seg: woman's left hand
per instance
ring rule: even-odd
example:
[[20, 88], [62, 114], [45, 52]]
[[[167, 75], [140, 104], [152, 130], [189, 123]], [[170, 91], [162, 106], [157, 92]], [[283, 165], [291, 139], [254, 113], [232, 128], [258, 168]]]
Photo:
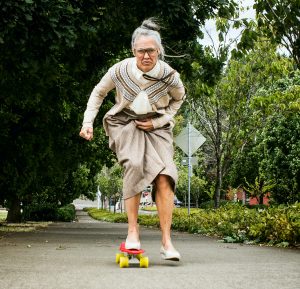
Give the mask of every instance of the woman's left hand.
[[151, 119], [145, 119], [141, 120], [135, 120], [135, 122], [138, 128], [146, 131], [152, 131], [154, 129]]

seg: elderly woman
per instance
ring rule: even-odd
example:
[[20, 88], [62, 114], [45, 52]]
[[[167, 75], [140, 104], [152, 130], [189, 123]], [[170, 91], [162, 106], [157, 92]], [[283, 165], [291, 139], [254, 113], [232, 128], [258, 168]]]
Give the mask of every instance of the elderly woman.
[[162, 60], [164, 56], [164, 49], [162, 45], [158, 25], [151, 19], [147, 19], [134, 32], [132, 36], [132, 50], [134, 57], [126, 59], [112, 66], [93, 90], [87, 104], [80, 136], [88, 140], [93, 139], [93, 123], [104, 98], [110, 90], [116, 89], [115, 104], [106, 114], [103, 120], [104, 129], [109, 139], [109, 146], [116, 153], [119, 163], [124, 167], [123, 194], [128, 220], [128, 233], [125, 244], [126, 249], [141, 249], [137, 220], [141, 193], [148, 185], [153, 184], [153, 194], [157, 206], [162, 236], [162, 244], [160, 252], [163, 259], [180, 261], [180, 254], [171, 243], [171, 227], [175, 185], [177, 181], [177, 171], [173, 159], [173, 148], [172, 129], [174, 125], [173, 118], [185, 98], [185, 90], [178, 73]]

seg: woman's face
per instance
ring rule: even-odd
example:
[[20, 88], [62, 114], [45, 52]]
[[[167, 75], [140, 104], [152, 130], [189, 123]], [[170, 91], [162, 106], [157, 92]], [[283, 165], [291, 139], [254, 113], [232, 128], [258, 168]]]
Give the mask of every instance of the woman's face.
[[133, 53], [136, 58], [137, 62], [137, 66], [141, 71], [146, 72], [150, 71], [155, 65], [158, 59], [159, 51], [156, 41], [151, 37], [147, 36], [140, 36], [135, 42]]

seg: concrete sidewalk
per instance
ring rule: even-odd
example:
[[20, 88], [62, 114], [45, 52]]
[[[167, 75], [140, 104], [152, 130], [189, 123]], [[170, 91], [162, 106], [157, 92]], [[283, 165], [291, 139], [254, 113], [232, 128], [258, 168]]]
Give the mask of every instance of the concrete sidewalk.
[[121, 269], [115, 263], [115, 254], [121, 241], [125, 239], [127, 228], [126, 224], [114, 224], [96, 221], [87, 216], [85, 212], [79, 211], [79, 222], [73, 223], [53, 223], [45, 230], [28, 233], [13, 233], [0, 237], [0, 289], [61, 289], [76, 289], [99, 288], [103, 289], [128, 288], [174, 289], [179, 288], [228, 289], [300, 289], [300, 254], [299, 250], [217, 243], [217, 239], [183, 233], [174, 232], [173, 241], [183, 258], [180, 263], [162, 261], [159, 256], [160, 242], [160, 230], [141, 228], [141, 237], [142, 245], [150, 261], [150, 268], [142, 269], [137, 266]]

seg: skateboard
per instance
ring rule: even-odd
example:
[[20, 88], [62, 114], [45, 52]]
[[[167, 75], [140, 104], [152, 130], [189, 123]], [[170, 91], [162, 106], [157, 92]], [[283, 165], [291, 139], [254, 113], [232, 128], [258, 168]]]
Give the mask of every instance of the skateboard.
[[139, 262], [140, 267], [143, 268], [148, 268], [149, 264], [149, 258], [142, 255], [145, 251], [141, 249], [139, 250], [131, 249], [126, 249], [125, 246], [125, 242], [122, 242], [119, 248], [119, 249], [121, 253], [117, 253], [116, 256], [116, 263], [119, 264], [120, 268], [124, 268], [129, 267], [129, 260], [136, 258]]

